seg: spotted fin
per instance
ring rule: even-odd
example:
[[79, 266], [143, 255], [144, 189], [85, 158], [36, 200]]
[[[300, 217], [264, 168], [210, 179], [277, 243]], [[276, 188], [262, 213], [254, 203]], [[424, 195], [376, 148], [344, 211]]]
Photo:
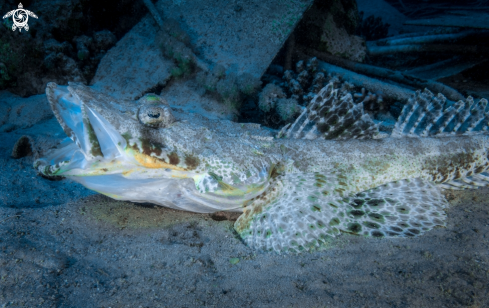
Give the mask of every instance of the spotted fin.
[[289, 174], [276, 177], [265, 194], [255, 199], [246, 207], [244, 212], [235, 223], [235, 228], [246, 243], [253, 248], [267, 250], [296, 252], [318, 248], [330, 237], [334, 237], [342, 232], [353, 234], [378, 237], [403, 236], [416, 236], [435, 227], [444, 225], [445, 215], [443, 209], [448, 205], [436, 184], [420, 179], [403, 180], [386, 184], [345, 198], [340, 195], [342, 181], [338, 181], [336, 175], [330, 174], [308, 173], [310, 174]]
[[346, 206], [340, 195], [334, 192], [334, 188], [341, 188], [336, 176], [331, 174], [308, 173], [306, 174], [288, 174], [278, 176], [272, 179], [268, 191], [254, 199], [245, 209], [243, 214], [238, 219], [235, 224], [235, 228], [246, 243], [250, 246], [257, 249], [281, 251], [295, 251], [308, 250], [319, 245], [330, 236], [338, 235], [340, 231], [337, 226], [341, 219], [340, 214]]
[[376, 237], [407, 236], [414, 236], [419, 235], [431, 229], [435, 226], [444, 226], [446, 215], [444, 211], [448, 204], [437, 185], [429, 181], [417, 179], [407, 179], [389, 183], [364, 192], [359, 193], [352, 197], [344, 199], [348, 202], [345, 219], [340, 227], [345, 232], [361, 235], [368, 235]]

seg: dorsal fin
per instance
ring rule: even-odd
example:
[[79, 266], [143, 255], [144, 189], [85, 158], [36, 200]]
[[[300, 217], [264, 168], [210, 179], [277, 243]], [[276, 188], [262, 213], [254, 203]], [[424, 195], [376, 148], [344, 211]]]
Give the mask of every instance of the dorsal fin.
[[469, 96], [465, 101], [459, 101], [450, 106], [447, 106], [446, 98], [441, 94], [435, 95], [426, 89], [423, 91], [417, 91], [415, 95], [409, 99], [407, 104], [404, 107], [396, 123], [393, 131], [391, 137], [438, 137], [452, 135], [470, 135], [484, 133], [487, 129], [487, 123], [489, 120], [489, 110], [487, 110], [487, 99], [481, 99], [475, 102], [473, 98]]
[[467, 189], [476, 189], [480, 187], [484, 187], [489, 186], [489, 174], [486, 172], [481, 172], [483, 173], [476, 174], [455, 180], [453, 180], [439, 184], [436, 184], [440, 187], [444, 189], [460, 190]]
[[322, 138], [331, 140], [360, 139], [376, 139], [379, 135], [379, 125], [374, 123], [370, 116], [364, 112], [363, 102], [355, 105], [351, 93], [339, 89], [335, 89], [334, 80], [322, 89], [312, 100], [293, 124], [285, 126], [277, 136], [282, 137], [298, 139], [311, 139]]

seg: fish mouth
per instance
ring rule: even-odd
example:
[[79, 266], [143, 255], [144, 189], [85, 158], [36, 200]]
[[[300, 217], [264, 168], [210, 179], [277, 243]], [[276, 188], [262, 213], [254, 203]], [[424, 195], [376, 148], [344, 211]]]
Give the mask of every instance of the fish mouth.
[[48, 176], [82, 176], [93, 175], [99, 172], [109, 173], [122, 172], [134, 162], [125, 153], [127, 142], [111, 124], [93, 108], [85, 103], [74, 88], [75, 84], [67, 86], [60, 86], [53, 83], [48, 83], [46, 90], [47, 97], [51, 108], [55, 116], [68, 137], [53, 151], [46, 157], [35, 161], [35, 168], [39, 170], [42, 175]]
[[[113, 125], [98, 112], [96, 106], [97, 97], [89, 97], [90, 92], [79, 92], [80, 88], [88, 91], [86, 87], [76, 84], [70, 84], [66, 86], [60, 86], [50, 82], [46, 89], [47, 98], [54, 114], [67, 136], [59, 145], [44, 157], [35, 161], [34, 166], [42, 176], [51, 179], [65, 177], [77, 182], [90, 189], [115, 199], [139, 202], [151, 202], [169, 207], [184, 209], [191, 207], [191, 203], [180, 201], [178, 206], [169, 199], [175, 197], [173, 192], [162, 197], [163, 191], [172, 190], [177, 196], [182, 194], [182, 188], [194, 195], [196, 191], [191, 173], [181, 170], [176, 166], [169, 165], [164, 168], [154, 162], [153, 157], [146, 157], [129, 146], [127, 141], [117, 130]], [[202, 211], [209, 212], [197, 206], [196, 211]], [[175, 181], [181, 178], [188, 181]]]
[[[118, 200], [127, 200], [135, 202], [152, 203], [172, 208], [203, 213], [227, 210], [232, 211], [242, 211], [244, 201], [249, 197], [250, 193], [244, 193], [236, 196], [235, 189], [230, 193], [218, 191], [204, 192], [199, 186], [206, 176], [202, 173], [172, 164], [135, 148], [132, 139], [121, 133], [115, 128], [120, 110], [102, 110], [97, 94], [85, 86], [71, 83], [67, 86], [60, 86], [50, 82], [46, 89], [47, 98], [54, 114], [67, 136], [58, 147], [33, 163], [40, 175], [51, 179], [66, 177], [92, 190]], [[255, 189], [251, 195], [255, 196], [268, 187], [265, 179], [262, 187]], [[120, 121], [134, 121], [134, 125], [138, 125], [138, 120], [125, 115]], [[111, 120], [110, 123], [101, 113]]]

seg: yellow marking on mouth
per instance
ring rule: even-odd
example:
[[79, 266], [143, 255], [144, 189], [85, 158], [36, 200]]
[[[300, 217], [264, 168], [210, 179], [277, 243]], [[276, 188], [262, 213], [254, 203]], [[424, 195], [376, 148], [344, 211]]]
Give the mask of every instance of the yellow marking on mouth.
[[186, 174], [172, 174], [171, 177], [174, 178], [181, 179], [192, 178], [190, 177]]
[[129, 176], [132, 172], [133, 174], [134, 170], [130, 170], [122, 172], [123, 177], [124, 176]]
[[174, 166], [176, 165], [169, 164], [155, 157], [153, 157], [140, 153], [136, 151], [133, 151], [133, 155], [136, 161], [146, 168], [154, 168], [152, 169], [161, 168], [167, 168], [178, 171], [186, 171], [186, 169], [185, 168]]

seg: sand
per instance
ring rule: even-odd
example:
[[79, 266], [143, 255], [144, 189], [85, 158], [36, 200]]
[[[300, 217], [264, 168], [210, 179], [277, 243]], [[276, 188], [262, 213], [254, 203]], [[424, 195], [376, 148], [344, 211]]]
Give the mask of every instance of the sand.
[[464, 191], [451, 191], [445, 194], [450, 202], [447, 227], [435, 229], [418, 238], [375, 239], [344, 234], [331, 240], [323, 250], [311, 253], [281, 255], [254, 251], [242, 243], [232, 227], [234, 222], [226, 220], [216, 221], [209, 215], [176, 211], [152, 205], [118, 201], [96, 194], [69, 180], [51, 181], [38, 176], [31, 166], [32, 156], [15, 160], [9, 156], [16, 139], [29, 132], [54, 135], [57, 129], [55, 120], [51, 118], [28, 128], [0, 134], [0, 303], [0, 307], [316, 307], [487, 307], [489, 303], [489, 208], [488, 204], [489, 188]]

